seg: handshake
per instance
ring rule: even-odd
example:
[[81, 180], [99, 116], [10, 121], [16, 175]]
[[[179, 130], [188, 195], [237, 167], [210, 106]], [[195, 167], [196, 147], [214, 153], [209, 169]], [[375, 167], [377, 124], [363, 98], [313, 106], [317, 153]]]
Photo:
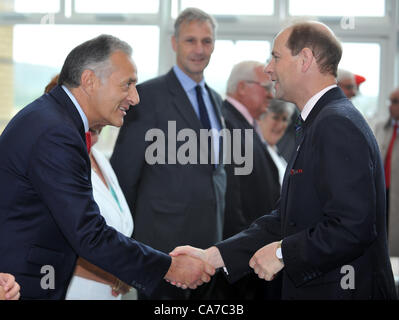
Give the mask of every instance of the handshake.
[[[214, 246], [204, 250], [189, 246], [182, 246], [174, 249], [170, 254], [172, 258], [172, 263], [164, 279], [171, 284], [183, 289], [195, 289], [199, 286], [210, 281], [211, 277], [215, 274], [215, 269], [226, 266], [218, 248]], [[274, 276], [285, 266], [276, 255], [276, 251], [280, 242], [273, 242], [263, 247], [256, 252], [249, 261], [249, 265], [260, 278], [269, 281], [273, 280]]]

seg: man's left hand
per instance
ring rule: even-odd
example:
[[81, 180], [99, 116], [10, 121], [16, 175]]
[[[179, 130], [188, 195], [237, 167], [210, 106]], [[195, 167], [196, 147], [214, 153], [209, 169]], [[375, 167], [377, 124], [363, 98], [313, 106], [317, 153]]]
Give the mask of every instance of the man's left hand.
[[269, 281], [273, 280], [275, 276], [285, 265], [276, 257], [276, 252], [279, 242], [274, 242], [265, 246], [260, 249], [254, 254], [250, 260], [249, 265], [254, 271], [258, 276], [260, 278]]

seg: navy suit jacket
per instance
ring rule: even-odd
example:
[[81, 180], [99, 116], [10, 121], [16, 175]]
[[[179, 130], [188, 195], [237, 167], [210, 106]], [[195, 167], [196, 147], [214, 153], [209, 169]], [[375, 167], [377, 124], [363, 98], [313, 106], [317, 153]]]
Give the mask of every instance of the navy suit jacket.
[[[385, 216], [385, 191], [383, 167], [376, 141], [369, 127], [364, 119], [339, 88], [334, 88], [325, 93], [313, 108], [304, 124], [304, 135], [297, 150], [288, 165], [284, 179], [281, 198], [278, 207], [272, 214], [261, 217], [247, 230], [217, 245], [229, 272], [229, 281], [234, 281], [251, 271], [247, 263], [254, 253], [266, 244], [283, 239], [282, 250], [284, 261], [282, 299], [395, 299], [396, 295], [393, 276], [387, 248], [387, 238]], [[344, 289], [341, 285], [349, 282], [342, 278], [347, 275], [348, 265], [354, 269], [354, 289]]]
[[[51, 92], [40, 97], [17, 114], [9, 123], [0, 138], [0, 271], [14, 274], [17, 282], [21, 285], [21, 297], [28, 299], [63, 299], [79, 256], [113, 274], [125, 282], [139, 289], [150, 292], [161, 280], [170, 266], [170, 258], [162, 253], [124, 236], [106, 224], [92, 196], [90, 169], [90, 162], [86, 148], [83, 124], [77, 109], [61, 87], [57, 86]], [[41, 267], [49, 265], [54, 268], [54, 289], [47, 289], [42, 283], [51, 283], [42, 278], [52, 274]]]

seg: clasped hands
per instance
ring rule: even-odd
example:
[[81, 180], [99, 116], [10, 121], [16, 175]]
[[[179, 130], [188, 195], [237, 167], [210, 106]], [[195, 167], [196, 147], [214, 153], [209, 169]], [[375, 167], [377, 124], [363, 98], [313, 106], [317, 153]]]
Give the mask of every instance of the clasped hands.
[[[170, 254], [172, 258], [172, 264], [168, 272], [165, 277], [166, 281], [180, 288], [185, 289], [189, 288], [194, 289], [206, 282], [209, 282], [211, 278], [215, 273], [216, 269], [225, 266], [224, 262], [217, 247], [214, 246], [204, 250], [189, 246], [181, 246], [174, 249]], [[277, 248], [278, 242], [273, 242], [263, 247], [256, 252], [249, 261], [249, 265], [260, 278], [269, 281], [273, 280], [275, 276], [285, 265], [277, 258], [275, 253]]]

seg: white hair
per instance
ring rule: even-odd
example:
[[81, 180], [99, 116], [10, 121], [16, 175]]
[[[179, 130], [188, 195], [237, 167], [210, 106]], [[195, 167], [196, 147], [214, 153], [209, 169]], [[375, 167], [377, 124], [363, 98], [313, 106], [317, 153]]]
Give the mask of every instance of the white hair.
[[239, 81], [256, 81], [256, 76], [255, 69], [259, 67], [265, 67], [265, 64], [257, 61], [242, 61], [234, 66], [231, 72], [227, 82], [227, 94], [232, 94], [236, 92]]
[[342, 81], [343, 80], [347, 79], [351, 79], [351, 80], [355, 81], [355, 77], [353, 73], [347, 70], [343, 69], [338, 69], [337, 76], [337, 81], [338, 83]]

